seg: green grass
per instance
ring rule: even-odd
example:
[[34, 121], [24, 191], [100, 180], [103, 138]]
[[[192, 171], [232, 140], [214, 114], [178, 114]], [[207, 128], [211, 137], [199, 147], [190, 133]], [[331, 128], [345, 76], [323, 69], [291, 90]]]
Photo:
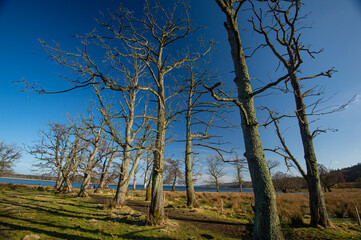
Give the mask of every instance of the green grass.
[[[0, 239], [22, 239], [26, 236], [33, 234], [38, 236], [42, 239], [75, 239], [80, 240], [93, 239], [205, 239], [201, 234], [210, 234], [216, 239], [228, 239], [210, 230], [200, 229], [192, 222], [169, 221], [163, 226], [145, 226], [145, 216], [127, 207], [109, 209], [106, 199], [103, 203], [98, 203], [90, 198], [77, 198], [71, 195], [55, 194], [53, 190], [49, 187], [26, 186], [10, 184], [0, 184]], [[192, 212], [201, 219], [231, 219], [237, 222], [246, 224], [252, 222], [252, 216], [251, 209], [244, 210], [244, 204], [249, 204], [249, 196], [232, 196], [244, 201], [234, 205], [230, 196], [205, 193], [204, 199], [209, 199], [206, 204], [202, 204], [199, 209], [190, 209], [184, 208], [185, 200], [181, 193], [167, 193], [166, 202], [173, 208], [180, 208], [185, 211]], [[283, 224], [283, 231], [286, 239], [361, 239], [361, 227], [352, 222], [343, 222], [333, 217], [334, 227], [326, 229], [320, 228], [310, 228], [302, 224], [296, 227], [291, 224]], [[296, 195], [284, 195], [283, 204], [290, 202], [286, 207], [302, 203], [299, 198], [293, 199]], [[219, 202], [220, 196], [225, 200], [224, 211], [220, 213]], [[142, 194], [137, 192], [137, 197], [129, 197], [143, 202]], [[332, 199], [330, 195], [328, 200], [336, 201], [337, 196]], [[303, 222], [308, 222], [306, 214]], [[111, 199], [112, 195], [104, 194]]]
[[88, 198], [77, 198], [67, 195], [55, 195], [52, 190], [39, 191], [35, 188], [19, 187], [15, 189], [5, 188], [0, 196], [0, 239], [22, 239], [25, 235], [35, 234], [41, 237], [39, 239], [76, 239], [80, 240], [91, 239], [177, 239], [174, 234], [165, 227], [144, 226], [144, 217], [138, 214], [132, 213], [126, 208], [113, 210], [107, 209], [102, 205], [95, 203]]

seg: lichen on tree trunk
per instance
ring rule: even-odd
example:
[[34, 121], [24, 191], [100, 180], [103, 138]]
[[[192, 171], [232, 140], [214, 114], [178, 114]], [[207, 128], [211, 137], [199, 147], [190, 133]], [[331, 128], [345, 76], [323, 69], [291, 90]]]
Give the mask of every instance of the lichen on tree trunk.
[[271, 179], [267, 166], [260, 137], [254, 105], [254, 98], [250, 96], [252, 92], [249, 74], [241, 44], [241, 40], [238, 28], [237, 18], [237, 14], [232, 1], [215, 0], [219, 6], [226, 15], [227, 19], [225, 25], [228, 35], [228, 39], [231, 49], [231, 53], [233, 61], [236, 78], [234, 79], [238, 92], [238, 100], [241, 104], [240, 108], [241, 116], [241, 122], [246, 152], [244, 154], [247, 160], [252, 181], [255, 198], [255, 208], [253, 234], [253, 239], [261, 240], [270, 239], [283, 239], [279, 218], [277, 211], [275, 191]]
[[314, 227], [318, 225], [325, 227], [329, 226], [330, 224], [327, 213], [324, 197], [322, 190], [321, 185], [317, 163], [317, 159], [314, 148], [313, 142], [313, 138], [310, 131], [306, 111], [306, 106], [304, 102], [300, 84], [296, 75], [293, 71], [290, 78], [291, 80], [291, 84], [293, 89], [297, 112], [296, 113], [297, 117], [302, 141], [307, 172], [307, 180], [309, 191], [309, 201], [311, 217], [311, 221], [310, 225]]

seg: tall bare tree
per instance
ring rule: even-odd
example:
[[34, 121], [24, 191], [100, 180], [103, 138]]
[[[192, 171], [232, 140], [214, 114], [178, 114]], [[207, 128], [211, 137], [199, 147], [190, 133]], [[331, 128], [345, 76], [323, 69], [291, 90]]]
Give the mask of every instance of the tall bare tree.
[[100, 193], [103, 188], [110, 170], [110, 168], [112, 164], [114, 159], [118, 153], [118, 148], [114, 146], [115, 141], [112, 139], [108, 145], [107, 148], [106, 152], [111, 154], [106, 154], [100, 171], [100, 176], [99, 183], [95, 191], [95, 193]]
[[[84, 175], [82, 183], [79, 191], [77, 197], [88, 197], [87, 191], [90, 185], [93, 172], [98, 163], [100, 163], [107, 154], [111, 154], [106, 152], [107, 148], [107, 143], [104, 138], [105, 138], [104, 133], [105, 121], [103, 120], [98, 124], [95, 119], [93, 111], [89, 107], [88, 112], [88, 116], [86, 119], [82, 119], [84, 127], [80, 133], [79, 133], [78, 137], [82, 138], [85, 143], [88, 146], [85, 148], [88, 153], [88, 157], [86, 158], [85, 162], [80, 164], [80, 168]], [[89, 133], [85, 139], [83, 136], [84, 130]]]
[[277, 213], [276, 198], [275, 193], [269, 172], [267, 168], [261, 140], [258, 128], [258, 124], [254, 104], [254, 96], [263, 92], [274, 85], [274, 83], [268, 84], [254, 91], [252, 89], [250, 78], [246, 62], [246, 57], [243, 51], [241, 38], [239, 30], [238, 20], [238, 14], [241, 8], [246, 1], [244, 0], [215, 0], [222, 11], [226, 16], [226, 21], [224, 25], [227, 31], [229, 44], [231, 48], [231, 55], [234, 63], [235, 77], [234, 81], [236, 85], [238, 93], [238, 100], [228, 96], [224, 97], [218, 96], [223, 93], [218, 88], [218, 95], [216, 89], [220, 83], [208, 88], [212, 95], [216, 99], [222, 101], [229, 101], [234, 103], [238, 106], [241, 116], [241, 122], [246, 152], [244, 154], [247, 159], [253, 186], [255, 197], [255, 210], [253, 234], [253, 239], [283, 239], [279, 218]]
[[22, 154], [21, 155], [21, 150], [14, 144], [7, 144], [3, 141], [1, 141], [0, 144], [0, 176], [6, 173], [10, 173], [13, 171], [13, 167], [16, 161], [17, 160], [21, 158]]
[[209, 179], [209, 183], [215, 184], [218, 193], [219, 191], [220, 193], [219, 186], [222, 182], [222, 177], [226, 176], [225, 175], [224, 167], [224, 163], [219, 155], [212, 155], [206, 157], [207, 165], [207, 171], [210, 176]]
[[219, 136], [210, 133], [210, 129], [213, 127], [219, 127], [220, 121], [225, 121], [224, 117], [225, 109], [226, 107], [218, 102], [208, 100], [208, 91], [202, 86], [206, 83], [210, 83], [213, 79], [215, 77], [211, 75], [207, 64], [202, 61], [195, 62], [189, 63], [184, 66], [186, 73], [184, 73], [182, 84], [182, 91], [184, 92], [186, 100], [186, 107], [180, 112], [185, 116], [186, 122], [186, 133], [185, 140], [186, 144], [185, 149], [185, 179], [186, 183], [187, 205], [189, 207], [193, 207], [197, 205], [193, 185], [192, 162], [192, 155], [194, 155], [193, 148], [195, 146], [206, 148], [216, 151], [220, 156], [223, 151], [220, 147], [221, 143], [214, 140], [219, 140]]
[[235, 170], [236, 170], [235, 174], [235, 178], [239, 185], [240, 192], [242, 192], [243, 178], [243, 173], [246, 169], [247, 160], [245, 158], [241, 158], [237, 155], [235, 155], [235, 157], [229, 161], [227, 161], [231, 163], [231, 164], [235, 166]]
[[[268, 3], [268, 7], [266, 13], [261, 10], [257, 11], [253, 4], [253, 10], [255, 18], [250, 21], [253, 25], [253, 30], [263, 36], [265, 42], [260, 46], [269, 48], [276, 58], [284, 68], [288, 77], [283, 80], [286, 84], [286, 91], [291, 91], [295, 101], [296, 109], [295, 113], [297, 120], [302, 141], [307, 173], [302, 171], [301, 173], [305, 178], [308, 184], [310, 209], [311, 215], [311, 226], [315, 226], [320, 225], [326, 227], [330, 225], [328, 217], [317, 166], [317, 159], [313, 142], [314, 137], [322, 130], [310, 131], [307, 113], [308, 107], [303, 99], [307, 96], [316, 94], [313, 88], [302, 92], [302, 81], [316, 78], [322, 76], [330, 77], [336, 71], [333, 69], [311, 76], [298, 77], [302, 74], [300, 68], [303, 62], [304, 55], [314, 58], [318, 52], [313, 51], [302, 42], [300, 30], [304, 28], [300, 24], [304, 17], [300, 12], [302, 4], [300, 0], [285, 2], [277, 1], [274, 3]], [[270, 16], [274, 22], [271, 24], [264, 24], [264, 19]], [[312, 106], [311, 114], [320, 102], [318, 101]], [[296, 160], [292, 155], [288, 155], [292, 159]], [[291, 86], [291, 90], [287, 87], [289, 83]], [[272, 119], [275, 123], [277, 119]]]
[[147, 188], [147, 184], [149, 179], [149, 173], [151, 169], [152, 163], [153, 163], [152, 152], [148, 150], [144, 158], [143, 156], [144, 162], [144, 166], [145, 164], [144, 171], [144, 176], [143, 187], [145, 191]]
[[181, 182], [182, 184], [184, 181], [184, 174], [182, 170], [180, 165], [181, 161], [179, 159], [177, 160], [170, 159], [166, 161], [165, 166], [165, 170], [164, 183], [173, 185], [172, 186], [172, 191], [176, 191], [175, 186], [176, 184]]
[[122, 26], [129, 26], [123, 31], [118, 31], [113, 28], [109, 28], [115, 35], [119, 39], [121, 39], [134, 55], [144, 63], [155, 85], [155, 90], [151, 87], [142, 87], [138, 85], [134, 88], [151, 91], [156, 98], [157, 108], [157, 118], [156, 137], [154, 149], [154, 160], [152, 176], [152, 190], [151, 203], [149, 211], [149, 223], [154, 224], [159, 224], [164, 220], [163, 185], [164, 154], [166, 127], [166, 116], [167, 102], [174, 94], [167, 94], [166, 88], [170, 79], [166, 80], [171, 71], [180, 67], [185, 63], [197, 60], [204, 54], [210, 50], [208, 49], [202, 54], [197, 54], [185, 52], [179, 59], [171, 59], [170, 53], [171, 46], [180, 40], [186, 38], [189, 34], [195, 30], [191, 26], [188, 15], [187, 8], [184, 8], [183, 15], [180, 19], [181, 4], [177, 2], [172, 9], [168, 11], [160, 5], [158, 1], [151, 2], [145, 1], [144, 18], [140, 19], [136, 19], [130, 12], [121, 11], [117, 16], [116, 20]]

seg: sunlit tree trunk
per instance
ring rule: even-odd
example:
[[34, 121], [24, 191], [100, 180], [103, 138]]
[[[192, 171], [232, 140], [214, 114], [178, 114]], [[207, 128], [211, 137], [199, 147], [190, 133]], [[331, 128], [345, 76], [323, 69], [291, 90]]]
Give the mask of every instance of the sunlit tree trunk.
[[115, 151], [113, 151], [108, 162], [104, 161], [103, 168], [102, 167], [102, 172], [99, 183], [95, 191], [95, 193], [99, 193], [103, 187], [105, 183], [107, 176], [109, 172], [110, 167], [114, 159], [115, 155]]
[[314, 148], [313, 142], [313, 138], [310, 132], [309, 127], [308, 121], [306, 113], [306, 106], [304, 103], [302, 95], [301, 87], [298, 81], [296, 74], [292, 74], [290, 80], [291, 78], [291, 84], [294, 92], [294, 96], [296, 104], [297, 112], [296, 111], [301, 136], [303, 145], [304, 155], [306, 163], [307, 173], [307, 179], [309, 191], [309, 200], [311, 217], [311, 221], [310, 225], [315, 227], [319, 225], [326, 227], [330, 225], [325, 204], [323, 191], [322, 191], [318, 168], [317, 164], [317, 160]]
[[191, 129], [191, 109], [190, 105], [192, 104], [192, 92], [190, 92], [188, 102], [188, 107], [186, 117], [186, 138], [185, 159], [185, 176], [186, 184], [187, 206], [189, 207], [193, 207], [197, 205], [196, 200], [193, 183], [192, 166], [192, 150]]
[[[163, 222], [165, 217], [164, 212], [163, 180], [164, 160], [164, 153], [165, 133], [166, 129], [165, 110], [165, 103], [164, 74], [159, 72], [158, 77], [158, 96], [158, 103], [157, 130], [155, 146], [153, 167], [152, 176], [151, 202], [150, 206], [149, 215], [149, 223], [154, 224], [159, 224]], [[161, 62], [162, 56], [162, 49], [158, 54], [159, 62]]]
[[237, 17], [233, 4], [236, 1], [226, 0], [215, 0], [226, 15], [227, 19], [225, 25], [228, 35], [228, 39], [231, 49], [231, 53], [233, 61], [236, 78], [234, 79], [238, 92], [238, 101], [242, 104], [240, 108], [241, 114], [241, 122], [246, 153], [244, 154], [247, 160], [251, 176], [255, 199], [254, 227], [253, 228], [253, 239], [261, 240], [274, 239], [283, 239], [276, 203], [276, 197], [270, 174], [268, 170], [260, 137], [254, 104], [254, 98], [251, 96], [252, 90], [244, 53], [241, 44], [241, 40], [238, 28]]
[[133, 183], [133, 191], [137, 190], [136, 189], [136, 182], [137, 172], [134, 172]]

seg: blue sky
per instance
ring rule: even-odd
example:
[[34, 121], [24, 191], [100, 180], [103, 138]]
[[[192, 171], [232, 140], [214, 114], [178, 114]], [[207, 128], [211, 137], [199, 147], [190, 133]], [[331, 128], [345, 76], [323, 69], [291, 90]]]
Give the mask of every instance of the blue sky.
[[[13, 81], [24, 80], [37, 83], [50, 90], [63, 89], [66, 85], [57, 76], [66, 70], [52, 62], [40, 48], [39, 39], [49, 42], [53, 40], [68, 50], [74, 50], [79, 41], [71, 37], [76, 34], [84, 34], [92, 30], [96, 25], [94, 18], [99, 16], [99, 11], [105, 12], [117, 8], [122, 1], [130, 9], [141, 11], [143, 0], [125, 1], [108, 0], [104, 1], [90, 0], [86, 1], [54, 0], [1, 0], [0, 5], [0, 28], [1, 32], [0, 45], [0, 68], [2, 73], [0, 79], [0, 139], [6, 141], [28, 146], [36, 139], [38, 130], [44, 128], [49, 121], [65, 121], [67, 113], [74, 114], [79, 111], [83, 111], [92, 96], [88, 90], [79, 90], [59, 95], [39, 95], [21, 92], [23, 86], [12, 83]], [[316, 0], [307, 2], [304, 8], [304, 13], [312, 13], [306, 22], [314, 27], [303, 33], [304, 42], [312, 44], [313, 49], [325, 49], [315, 60], [306, 59], [303, 71], [312, 74], [334, 67], [338, 72], [330, 79], [321, 79], [308, 84], [326, 85], [326, 95], [330, 96], [337, 93], [327, 104], [335, 105], [347, 102], [352, 96], [357, 95], [357, 99], [344, 111], [326, 116], [312, 125], [313, 130], [319, 126], [326, 128], [335, 128], [340, 131], [321, 135], [315, 139], [315, 147], [319, 162], [331, 168], [341, 168], [351, 166], [361, 161], [361, 115], [359, 97], [361, 93], [361, 78], [359, 73], [361, 66], [359, 59], [361, 55], [361, 2], [356, 0], [332, 0], [326, 1]], [[212, 64], [228, 87], [233, 87], [231, 70], [233, 70], [226, 32], [223, 26], [224, 16], [213, 0], [192, 0], [191, 16], [195, 24], [207, 26], [198, 33], [205, 39], [211, 39], [218, 43], [212, 54]], [[250, 76], [267, 80], [267, 75], [271, 73], [274, 66], [274, 57], [266, 51], [248, 61]], [[285, 131], [286, 140], [302, 163], [302, 148], [296, 122], [288, 122], [281, 126]], [[280, 110], [294, 107], [292, 96], [278, 96], [273, 98], [256, 98], [256, 106], [269, 104]], [[240, 129], [234, 130], [217, 130], [228, 141], [239, 148], [240, 155], [242, 155], [243, 143]], [[273, 128], [261, 129], [261, 136], [264, 147], [274, 147], [277, 143]], [[15, 169], [20, 173], [29, 173], [33, 162], [32, 157], [24, 153], [24, 157], [18, 163]], [[244, 47], [254, 44], [255, 37], [249, 29], [242, 32]], [[183, 144], [169, 146], [168, 151], [183, 152]], [[229, 116], [239, 123], [239, 113], [236, 111]], [[227, 167], [229, 180], [233, 174], [231, 167]], [[273, 154], [266, 154], [267, 158], [278, 159]], [[209, 151], [199, 150], [205, 156]], [[285, 167], [280, 166], [279, 170], [285, 171]]]

